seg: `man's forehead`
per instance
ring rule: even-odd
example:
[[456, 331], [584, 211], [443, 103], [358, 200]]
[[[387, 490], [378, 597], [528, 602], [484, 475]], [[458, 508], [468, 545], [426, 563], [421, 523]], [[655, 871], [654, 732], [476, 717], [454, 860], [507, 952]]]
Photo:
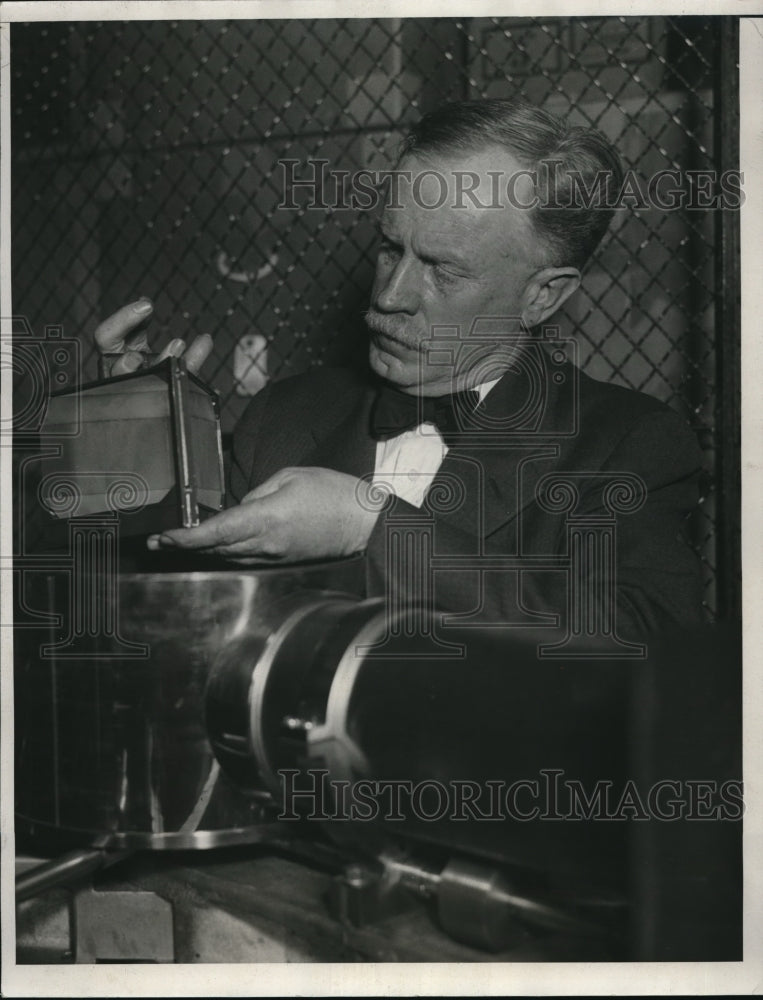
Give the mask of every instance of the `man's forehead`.
[[[488, 191], [498, 192], [503, 203], [508, 205], [512, 202], [507, 196], [507, 191], [517, 189], [520, 193], [524, 185], [532, 189], [532, 183], [525, 163], [520, 161], [516, 154], [505, 147], [493, 143], [470, 150], [439, 151], [420, 155], [412, 153], [402, 157], [398, 169], [411, 175], [410, 187], [415, 191], [417, 187], [426, 187], [430, 193], [436, 193], [445, 185], [452, 196], [476, 186], [480, 203], [489, 203]], [[467, 205], [471, 200], [465, 196], [462, 201]]]
[[480, 233], [499, 231], [515, 237], [520, 233], [530, 234], [531, 227], [530, 213], [518, 206], [532, 202], [533, 185], [525, 170], [512, 153], [500, 147], [491, 147], [471, 151], [403, 157], [398, 166], [399, 176], [397, 187], [385, 208], [382, 219], [382, 229], [390, 233], [403, 232], [413, 226], [420, 232]]

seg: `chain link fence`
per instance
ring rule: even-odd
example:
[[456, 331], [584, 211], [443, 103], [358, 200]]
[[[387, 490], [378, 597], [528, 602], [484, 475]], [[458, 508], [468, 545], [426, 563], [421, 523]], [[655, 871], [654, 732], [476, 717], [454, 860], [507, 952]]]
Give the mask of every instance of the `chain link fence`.
[[[222, 394], [224, 430], [229, 432], [260, 385], [318, 364], [354, 363], [366, 355], [363, 319], [373, 272], [376, 236], [373, 217], [338, 205], [334, 181], [319, 177], [322, 208], [307, 207], [307, 190], [292, 181], [313, 176], [307, 160], [324, 160], [330, 173], [389, 167], [407, 123], [447, 100], [518, 95], [607, 133], [636, 177], [645, 182], [661, 170], [710, 171], [718, 167], [719, 65], [718, 18], [601, 17], [593, 18], [358, 19], [14, 24], [12, 28], [13, 252], [14, 313], [26, 316], [37, 338], [50, 323], [82, 341], [83, 379], [98, 377], [90, 337], [98, 319], [143, 294], [156, 303], [151, 337], [159, 350], [172, 338], [212, 332], [216, 346], [202, 373]], [[716, 611], [718, 524], [714, 478], [720, 441], [718, 375], [719, 213], [686, 207], [669, 212], [634, 201], [617, 218], [560, 321], [563, 335], [576, 338], [584, 371], [653, 394], [685, 414], [696, 430], [705, 454], [708, 480], [692, 529], [705, 569], [706, 607]]]

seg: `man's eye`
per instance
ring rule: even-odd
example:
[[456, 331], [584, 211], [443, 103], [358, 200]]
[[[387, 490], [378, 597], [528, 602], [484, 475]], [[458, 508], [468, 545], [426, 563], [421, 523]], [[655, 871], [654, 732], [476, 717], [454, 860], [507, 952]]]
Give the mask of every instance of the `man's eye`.
[[389, 243], [385, 240], [379, 248], [378, 256], [385, 264], [397, 266], [398, 262], [403, 255], [402, 249], [393, 243]]
[[443, 286], [451, 284], [456, 280], [456, 275], [441, 265], [437, 264], [432, 264], [432, 271], [436, 281], [439, 285]]

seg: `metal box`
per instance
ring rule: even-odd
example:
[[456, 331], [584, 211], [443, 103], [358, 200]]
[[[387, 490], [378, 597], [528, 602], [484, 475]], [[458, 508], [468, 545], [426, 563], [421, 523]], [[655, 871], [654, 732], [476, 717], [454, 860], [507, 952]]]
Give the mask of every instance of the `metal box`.
[[58, 522], [86, 516], [119, 514], [121, 524], [132, 534], [195, 526], [205, 517], [221, 509], [225, 492], [218, 393], [188, 371], [182, 358], [169, 358], [157, 366], [121, 376], [85, 384], [75, 389], [52, 394], [41, 431], [41, 476], [38, 495], [46, 511]]

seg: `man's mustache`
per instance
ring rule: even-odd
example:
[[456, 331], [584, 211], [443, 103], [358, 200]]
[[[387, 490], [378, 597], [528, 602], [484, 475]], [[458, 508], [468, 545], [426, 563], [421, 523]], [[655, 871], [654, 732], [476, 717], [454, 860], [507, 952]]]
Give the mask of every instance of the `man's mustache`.
[[400, 342], [409, 347], [416, 347], [421, 339], [410, 335], [409, 328], [395, 317], [378, 312], [370, 307], [364, 314], [366, 324], [371, 332], [383, 335]]

